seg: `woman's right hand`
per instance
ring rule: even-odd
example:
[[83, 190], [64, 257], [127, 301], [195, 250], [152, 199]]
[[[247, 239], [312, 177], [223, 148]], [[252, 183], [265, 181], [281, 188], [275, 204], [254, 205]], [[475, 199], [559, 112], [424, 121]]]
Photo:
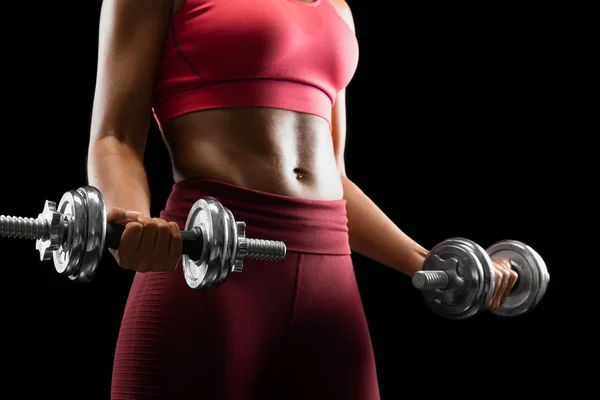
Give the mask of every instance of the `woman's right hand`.
[[119, 249], [110, 249], [118, 264], [123, 268], [140, 272], [157, 271], [171, 272], [176, 269], [182, 254], [182, 240], [179, 226], [174, 222], [168, 222], [159, 218], [147, 218], [140, 213], [119, 208], [112, 208], [107, 215], [107, 223], [126, 225], [120, 241]]

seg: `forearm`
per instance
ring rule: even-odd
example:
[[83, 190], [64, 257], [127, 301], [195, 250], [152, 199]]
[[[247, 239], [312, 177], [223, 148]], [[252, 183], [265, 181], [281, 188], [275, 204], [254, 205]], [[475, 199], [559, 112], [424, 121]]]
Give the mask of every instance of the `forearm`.
[[407, 235], [392, 221], [383, 212], [359, 187], [346, 177], [343, 177], [344, 197], [347, 203], [347, 212], [350, 243], [352, 250], [377, 262], [410, 276], [421, 269], [425, 257], [428, 251], [417, 243]]
[[147, 178], [142, 156], [130, 146], [112, 136], [106, 136], [90, 144], [87, 163], [88, 183], [101, 191], [108, 209], [116, 207], [139, 212], [148, 217], [150, 216], [150, 196]]

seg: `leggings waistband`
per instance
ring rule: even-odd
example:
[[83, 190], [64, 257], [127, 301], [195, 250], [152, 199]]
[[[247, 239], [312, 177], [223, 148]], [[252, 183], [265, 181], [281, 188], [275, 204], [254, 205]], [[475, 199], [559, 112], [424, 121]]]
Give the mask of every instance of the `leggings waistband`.
[[232, 212], [237, 221], [244, 221], [247, 225], [247, 236], [253, 238], [283, 241], [289, 251], [318, 254], [337, 255], [349, 255], [351, 251], [349, 245], [345, 199], [328, 201], [297, 198], [274, 194], [246, 188], [219, 181], [202, 178], [179, 181], [174, 184], [164, 210], [161, 214], [163, 218], [177, 222], [183, 230], [190, 209], [197, 200], [210, 196], [215, 198]]

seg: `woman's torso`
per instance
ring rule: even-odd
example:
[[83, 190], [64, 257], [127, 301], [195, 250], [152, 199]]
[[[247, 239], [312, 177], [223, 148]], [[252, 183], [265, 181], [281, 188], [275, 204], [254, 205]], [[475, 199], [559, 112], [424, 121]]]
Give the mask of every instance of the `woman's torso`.
[[[339, 170], [334, 153], [330, 120], [314, 114], [273, 107], [232, 107], [210, 108], [183, 113], [161, 124], [164, 139], [171, 156], [175, 181], [198, 177], [210, 178], [262, 191], [297, 197], [324, 200], [340, 199], [343, 194]], [[176, 18], [186, 0], [174, 0], [174, 13]], [[256, 7], [260, 7], [261, 0], [245, 0], [254, 2]], [[272, 1], [299, 2], [303, 0], [267, 0]], [[187, 45], [185, 52], [193, 52], [194, 47]], [[345, 23], [338, 14], [336, 24]], [[310, 7], [310, 4], [294, 4], [300, 7]], [[310, 47], [306, 52], [306, 57], [311, 57]], [[346, 25], [345, 35], [352, 34]], [[332, 60], [339, 63], [344, 60]], [[355, 66], [350, 66], [353, 73]], [[199, 63], [191, 57], [192, 62]], [[326, 28], [322, 33], [328, 33]]]

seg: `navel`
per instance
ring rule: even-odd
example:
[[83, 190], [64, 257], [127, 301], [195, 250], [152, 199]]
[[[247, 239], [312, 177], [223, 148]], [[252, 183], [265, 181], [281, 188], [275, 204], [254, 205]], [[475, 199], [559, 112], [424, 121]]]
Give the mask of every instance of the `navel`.
[[306, 171], [301, 168], [294, 168], [294, 172], [297, 180], [301, 180], [305, 179], [306, 175], [307, 175], [307, 171]]

